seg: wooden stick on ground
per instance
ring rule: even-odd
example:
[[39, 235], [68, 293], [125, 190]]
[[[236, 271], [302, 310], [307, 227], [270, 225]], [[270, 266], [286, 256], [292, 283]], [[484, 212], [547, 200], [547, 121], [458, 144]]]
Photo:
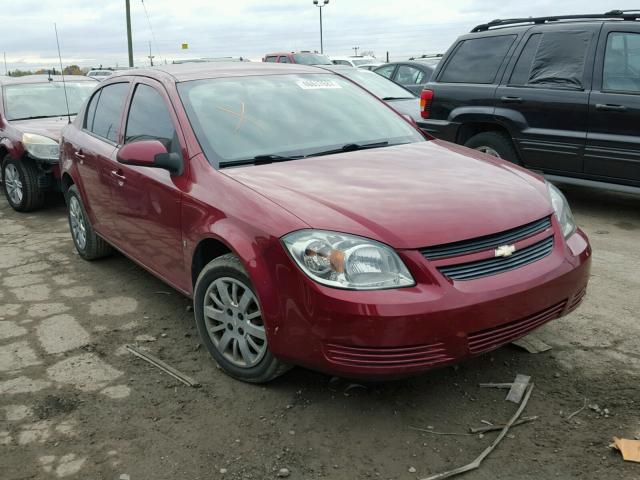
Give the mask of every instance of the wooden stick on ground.
[[[490, 425], [492, 426], [487, 426], [474, 428], [472, 427], [469, 429], [470, 433], [474, 434], [490, 432], [491, 431], [500, 430], [504, 428], [504, 425]], [[536, 420], [539, 416], [534, 416], [530, 417], [523, 417], [517, 421], [513, 423], [512, 427], [520, 425]]]
[[479, 387], [484, 388], [501, 388], [510, 389], [513, 385], [513, 383], [481, 383], [480, 382]]
[[450, 471], [444, 472], [422, 479], [423, 480], [440, 480], [444, 479], [479, 468], [482, 462], [496, 447], [508, 432], [510, 428], [518, 419], [524, 410], [531, 395], [534, 385], [532, 382], [528, 388], [520, 405], [515, 413], [507, 423], [491, 445], [484, 450], [474, 461], [468, 464]]
[[566, 419], [567, 421], [572, 419], [575, 416], [585, 409], [587, 405], [587, 398], [585, 397], [583, 406], [577, 410], [566, 417]]
[[177, 370], [151, 354], [143, 352], [127, 344], [126, 349], [137, 357], [142, 359], [175, 378], [186, 385], [192, 387], [196, 387], [200, 386], [199, 382]]

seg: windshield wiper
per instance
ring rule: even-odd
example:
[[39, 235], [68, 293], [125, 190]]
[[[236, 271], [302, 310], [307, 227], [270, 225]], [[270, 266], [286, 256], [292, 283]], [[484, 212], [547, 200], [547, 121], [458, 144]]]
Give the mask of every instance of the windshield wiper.
[[[48, 118], [61, 117], [66, 117], [67, 115], [68, 114], [64, 114], [62, 115], [41, 115], [25, 117], [21, 118], [13, 119], [13, 121], [25, 120], [36, 119]], [[73, 113], [69, 114], [72, 115], [76, 115]]]
[[314, 153], [307, 155], [309, 157], [329, 155], [339, 153], [370, 149], [384, 147], [390, 145], [388, 141], [380, 141], [382, 142], [377, 142], [365, 144], [352, 143], [344, 145], [340, 148]]
[[260, 165], [293, 160], [297, 160], [305, 157], [301, 155], [290, 156], [286, 156], [271, 154], [266, 155], [258, 155], [252, 158], [232, 161], [223, 161], [219, 163], [219, 167], [223, 168], [231, 166], [252, 165]]
[[383, 97], [382, 100], [385, 101], [401, 100], [406, 99], [414, 99], [418, 97]]

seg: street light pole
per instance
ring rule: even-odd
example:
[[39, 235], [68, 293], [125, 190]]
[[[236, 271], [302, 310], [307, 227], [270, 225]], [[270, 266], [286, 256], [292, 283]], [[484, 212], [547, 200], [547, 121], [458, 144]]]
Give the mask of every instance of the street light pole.
[[125, 0], [126, 14], [127, 39], [128, 45], [128, 53], [129, 67], [134, 67], [133, 60], [132, 37], [131, 25], [130, 4], [130, 0]]
[[322, 12], [322, 8], [327, 5], [329, 4], [329, 0], [323, 0], [321, 5], [319, 0], [313, 0], [313, 4], [319, 8], [320, 33], [320, 39], [321, 53], [323, 53], [323, 33]]

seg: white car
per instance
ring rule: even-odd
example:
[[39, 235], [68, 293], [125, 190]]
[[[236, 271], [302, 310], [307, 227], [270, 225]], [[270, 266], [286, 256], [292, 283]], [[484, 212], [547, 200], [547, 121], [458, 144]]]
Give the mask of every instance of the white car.
[[87, 74], [86, 76], [93, 78], [100, 81], [103, 80], [114, 73], [112, 70], [107, 70], [98, 69], [94, 70], [90, 70]]
[[330, 58], [333, 63], [337, 65], [346, 65], [354, 67], [359, 67], [362, 65], [366, 65], [378, 62], [376, 58], [367, 56], [335, 56]]

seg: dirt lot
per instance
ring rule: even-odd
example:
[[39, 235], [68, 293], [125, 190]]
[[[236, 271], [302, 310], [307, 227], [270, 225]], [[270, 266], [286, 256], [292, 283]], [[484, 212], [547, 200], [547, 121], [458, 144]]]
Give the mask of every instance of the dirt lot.
[[[539, 336], [554, 348], [537, 356], [509, 346], [454, 368], [447, 368], [407, 380], [361, 387], [311, 371], [295, 369], [267, 387], [242, 384], [222, 374], [199, 345], [189, 301], [120, 255], [94, 263], [83, 262], [73, 250], [62, 201], [54, 197], [45, 210], [29, 215], [16, 214], [0, 198], [0, 478], [6, 479], [76, 478], [83, 479], [275, 479], [281, 467], [289, 469], [291, 479], [416, 479], [469, 462], [495, 438], [495, 433], [478, 436], [445, 436], [411, 430], [410, 425], [441, 432], [464, 432], [486, 420], [502, 423], [512, 415], [516, 405], [504, 401], [505, 391], [478, 388], [478, 382], [509, 382], [518, 372], [531, 375], [536, 386], [525, 415], [539, 415], [538, 421], [515, 428], [479, 470], [460, 478], [487, 479], [625, 479], [640, 478], [640, 464], [627, 463], [607, 447], [613, 435], [631, 438], [640, 434], [640, 197], [575, 188], [564, 188], [580, 224], [590, 236], [594, 250], [593, 274], [587, 299], [578, 311], [539, 330]], [[189, 388], [125, 351], [125, 344], [139, 345], [202, 383], [202, 389]], [[588, 407], [569, 421], [565, 417], [582, 406], [586, 398], [601, 409], [601, 414]]]

